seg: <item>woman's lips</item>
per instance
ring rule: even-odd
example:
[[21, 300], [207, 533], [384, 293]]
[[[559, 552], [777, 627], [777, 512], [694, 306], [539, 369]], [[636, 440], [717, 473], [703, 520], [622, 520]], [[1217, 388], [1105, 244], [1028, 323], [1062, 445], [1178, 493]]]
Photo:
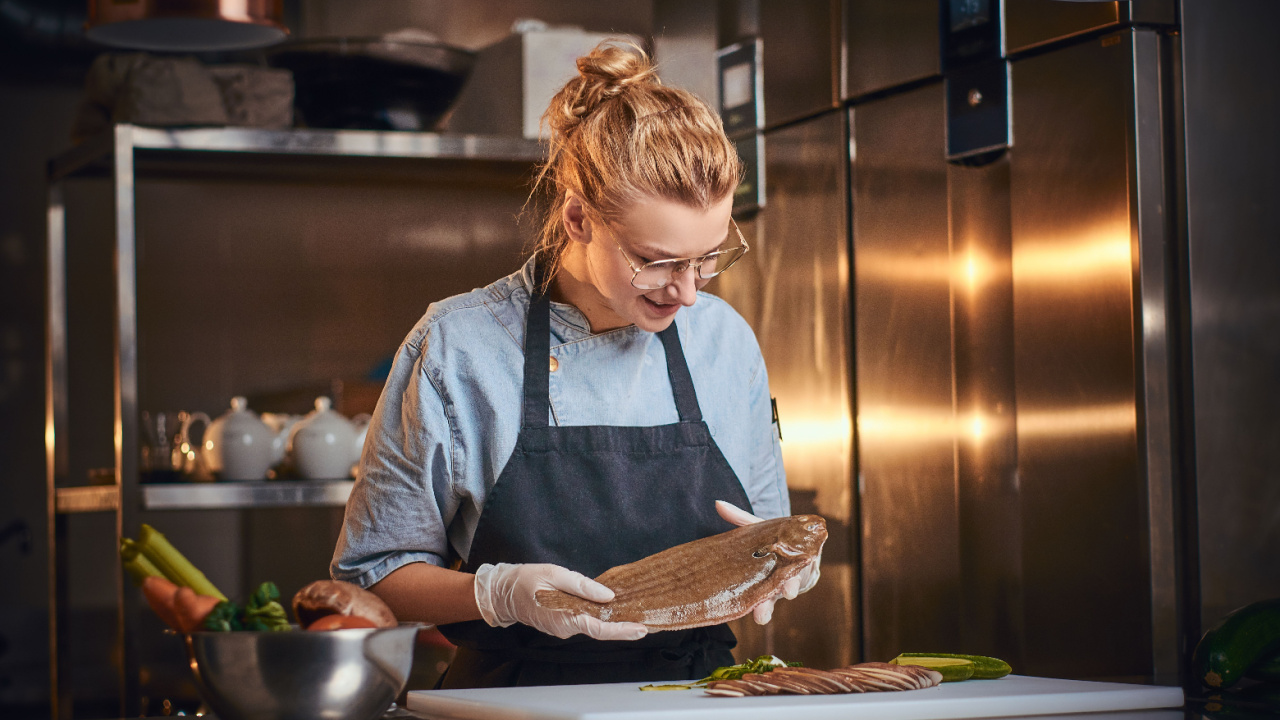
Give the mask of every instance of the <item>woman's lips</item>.
[[654, 301], [645, 296], [641, 296], [648, 309], [654, 314], [660, 317], [668, 317], [675, 314], [681, 306], [679, 303], [662, 304]]

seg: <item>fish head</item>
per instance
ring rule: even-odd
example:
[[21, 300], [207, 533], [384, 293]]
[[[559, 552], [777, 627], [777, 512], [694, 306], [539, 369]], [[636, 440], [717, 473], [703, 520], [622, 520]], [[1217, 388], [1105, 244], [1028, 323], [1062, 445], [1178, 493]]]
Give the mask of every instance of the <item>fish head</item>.
[[779, 519], [776, 533], [770, 542], [759, 547], [752, 555], [757, 558], [773, 555], [783, 562], [806, 562], [819, 554], [828, 534], [824, 518], [816, 515], [797, 515]]

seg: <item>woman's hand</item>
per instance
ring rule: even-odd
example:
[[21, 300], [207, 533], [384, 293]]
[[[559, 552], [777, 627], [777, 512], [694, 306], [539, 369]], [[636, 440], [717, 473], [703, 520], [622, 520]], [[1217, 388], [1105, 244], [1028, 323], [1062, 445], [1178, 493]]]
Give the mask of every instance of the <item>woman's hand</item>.
[[536, 601], [535, 592], [548, 589], [560, 590], [600, 604], [614, 599], [614, 592], [605, 586], [581, 574], [553, 564], [511, 564], [501, 563], [497, 565], [483, 564], [476, 570], [474, 590], [476, 602], [483, 618], [490, 626], [503, 627], [519, 622], [556, 637], [565, 638], [581, 633], [598, 640], [636, 640], [647, 635], [647, 627], [637, 623], [608, 623], [586, 614], [543, 608]]
[[[757, 605], [753, 610], [753, 616], [757, 624], [766, 625], [771, 619], [776, 600], [780, 597], [792, 599], [809, 590], [816, 584], [820, 576], [820, 562], [821, 558], [820, 554], [797, 575], [786, 582], [777, 594]], [[742, 526], [763, 521], [763, 519], [725, 501], [716, 502], [716, 510], [723, 519], [738, 526]]]

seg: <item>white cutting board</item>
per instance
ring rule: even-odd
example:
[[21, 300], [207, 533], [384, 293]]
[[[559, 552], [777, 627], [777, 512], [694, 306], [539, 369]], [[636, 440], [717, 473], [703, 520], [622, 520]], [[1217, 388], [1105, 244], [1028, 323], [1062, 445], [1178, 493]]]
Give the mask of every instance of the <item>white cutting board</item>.
[[775, 696], [734, 698], [706, 696], [701, 690], [645, 692], [637, 690], [641, 683], [450, 690], [410, 691], [407, 696], [407, 709], [430, 717], [466, 720], [657, 720], [662, 717], [704, 720], [789, 720], [788, 712], [808, 720], [933, 720], [1139, 710], [1182, 707], [1182, 688], [1065, 680], [1011, 675], [1001, 679], [955, 682], [924, 690], [819, 696]]

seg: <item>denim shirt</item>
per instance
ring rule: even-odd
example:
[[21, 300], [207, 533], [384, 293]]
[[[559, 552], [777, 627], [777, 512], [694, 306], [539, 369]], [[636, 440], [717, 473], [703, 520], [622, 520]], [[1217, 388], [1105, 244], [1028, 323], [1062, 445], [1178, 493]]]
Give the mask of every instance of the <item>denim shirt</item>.
[[[400, 347], [372, 419], [331, 566], [331, 577], [368, 587], [406, 564], [421, 561], [444, 567], [468, 555], [485, 500], [512, 453], [520, 429], [525, 321], [533, 285], [531, 261], [517, 272], [488, 286], [432, 304]], [[757, 341], [749, 326], [724, 300], [701, 292], [693, 306], [679, 309], [675, 320], [705, 423], [759, 516], [770, 518], [790, 513], [778, 438], [773, 424], [767, 375]], [[586, 317], [572, 305], [551, 303], [551, 356], [558, 364], [550, 374], [549, 422], [556, 425], [654, 426], [678, 422], [662, 344], [656, 334], [629, 326], [592, 335]], [[583, 482], [627, 482], [628, 478], [583, 478]], [[574, 508], [565, 507], [564, 522], [572, 524]]]

